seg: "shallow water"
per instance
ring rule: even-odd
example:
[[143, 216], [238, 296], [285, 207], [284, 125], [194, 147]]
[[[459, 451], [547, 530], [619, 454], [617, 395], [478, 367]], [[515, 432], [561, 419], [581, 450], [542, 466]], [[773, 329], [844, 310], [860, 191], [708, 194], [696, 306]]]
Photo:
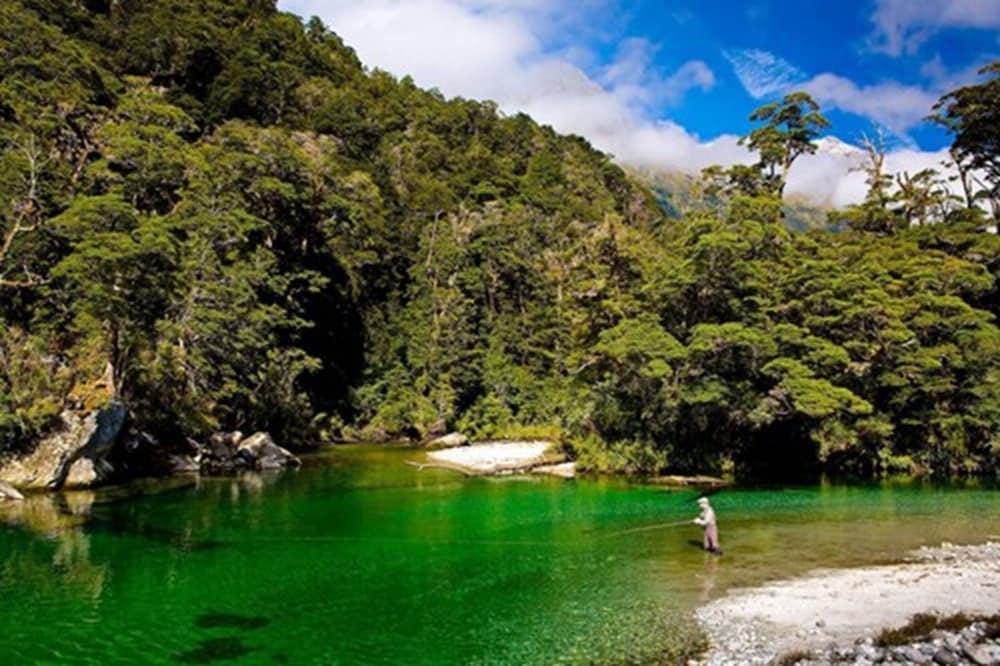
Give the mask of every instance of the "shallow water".
[[628, 531], [695, 516], [694, 493], [633, 485], [618, 480], [466, 479], [441, 469], [420, 471], [402, 464], [413, 452], [375, 447], [343, 447], [312, 458], [304, 468], [283, 473], [132, 487], [122, 490], [35, 497], [23, 505], [0, 506], [0, 662], [96, 664], [345, 664], [504, 663], [517, 664], [649, 662], [695, 642], [689, 611], [726, 590], [813, 569], [894, 561], [921, 544], [978, 542], [1000, 533], [1000, 508], [995, 490], [973, 484], [960, 487], [908, 482], [729, 489], [714, 497], [725, 556], [715, 559], [691, 545], [701, 537], [696, 526]]

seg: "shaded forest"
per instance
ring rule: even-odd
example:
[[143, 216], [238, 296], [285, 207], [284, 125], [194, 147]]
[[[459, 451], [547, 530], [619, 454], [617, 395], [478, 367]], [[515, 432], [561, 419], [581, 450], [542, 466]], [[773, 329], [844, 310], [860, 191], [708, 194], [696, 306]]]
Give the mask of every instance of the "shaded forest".
[[944, 172], [884, 173], [879, 137], [867, 141], [869, 196], [859, 205], [833, 213], [826, 228], [791, 232], [782, 213], [783, 185], [797, 157], [810, 152], [828, 122], [807, 94], [795, 93], [755, 111], [745, 144], [759, 155], [758, 164], [705, 170], [697, 199], [680, 217], [665, 215], [650, 189], [579, 137], [563, 136], [523, 115], [504, 116], [493, 103], [450, 98], [365, 66], [324, 24], [277, 11], [272, 0], [10, 0], [0, 13], [0, 452], [27, 451], [63, 409], [88, 410], [116, 396], [130, 408], [131, 427], [167, 442], [224, 430], [268, 430], [283, 444], [302, 447], [343, 439], [414, 440], [456, 428], [474, 437], [553, 437], [590, 469], [641, 473], [665, 470], [794, 470], [996, 472], [1000, 455], [1000, 331], [997, 327], [1000, 241], [995, 233], [1000, 195], [1000, 62], [984, 70], [979, 84], [956, 90], [927, 112], [954, 135], [950, 185]]

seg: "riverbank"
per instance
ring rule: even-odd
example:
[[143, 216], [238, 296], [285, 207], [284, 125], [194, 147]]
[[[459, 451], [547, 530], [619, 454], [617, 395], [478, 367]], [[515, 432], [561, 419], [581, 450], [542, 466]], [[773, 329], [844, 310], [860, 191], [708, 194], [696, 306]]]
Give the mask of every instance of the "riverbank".
[[[989, 542], [981, 545], [963, 546], [949, 544], [913, 551], [903, 563], [843, 570], [823, 570], [795, 579], [775, 582], [751, 589], [735, 591], [701, 608], [696, 615], [712, 646], [699, 663], [707, 665], [766, 664], [790, 655], [800, 655], [804, 661], [810, 652], [828, 663], [839, 650], [847, 657], [852, 646], [874, 647], [875, 639], [882, 630], [905, 626], [915, 614], [928, 613], [948, 617], [960, 612], [973, 617], [1000, 613], [1000, 543]], [[961, 656], [950, 652], [957, 660], [938, 663], [961, 663]], [[862, 655], [865, 664], [875, 661]], [[858, 656], [851, 652], [849, 662]]]

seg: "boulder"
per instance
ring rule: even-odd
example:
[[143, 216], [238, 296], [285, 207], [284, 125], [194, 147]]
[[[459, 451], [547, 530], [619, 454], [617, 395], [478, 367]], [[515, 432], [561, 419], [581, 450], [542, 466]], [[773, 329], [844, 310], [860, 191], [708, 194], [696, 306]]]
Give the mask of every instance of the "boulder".
[[267, 432], [258, 432], [240, 441], [237, 450], [237, 457], [248, 465], [260, 470], [277, 469], [301, 465], [301, 460], [287, 450], [277, 445]]
[[7, 500], [23, 501], [24, 497], [17, 489], [1, 481], [0, 482], [0, 501]]
[[115, 471], [113, 465], [102, 457], [83, 457], [72, 464], [63, 486], [67, 488], [92, 488], [110, 480]]
[[188, 455], [171, 455], [168, 460], [168, 466], [170, 471], [177, 474], [194, 473], [200, 471], [201, 467], [199, 462], [195, 457]]
[[939, 648], [935, 653], [933, 657], [934, 662], [943, 666], [950, 666], [961, 663], [960, 662], [959, 658], [950, 650], [946, 648]]
[[0, 479], [16, 487], [30, 489], [57, 489], [65, 487], [92, 487], [106, 481], [114, 470], [107, 458], [126, 420], [127, 410], [121, 402], [113, 401], [105, 406], [89, 413], [81, 413], [69, 410], [63, 412], [55, 429], [40, 441], [31, 453], [6, 461], [0, 468]]
[[448, 434], [431, 440], [426, 444], [426, 448], [434, 450], [466, 446], [469, 446], [469, 440], [464, 434], [453, 432]]
[[924, 654], [917, 648], [910, 646], [903, 646], [898, 649], [899, 654], [906, 662], [914, 664], [923, 664], [930, 663], [933, 659], [929, 656]]
[[974, 664], [978, 666], [988, 666], [1000, 662], [1000, 648], [992, 648], [992, 646], [983, 644], [979, 645], [966, 646], [963, 651], [968, 659]]
[[222, 432], [214, 433], [210, 436], [208, 444], [203, 450], [203, 455], [210, 458], [220, 461], [224, 461], [233, 460], [237, 454], [238, 449], [238, 445], [243, 439], [243, 434], [239, 431], [233, 431], [231, 432]]

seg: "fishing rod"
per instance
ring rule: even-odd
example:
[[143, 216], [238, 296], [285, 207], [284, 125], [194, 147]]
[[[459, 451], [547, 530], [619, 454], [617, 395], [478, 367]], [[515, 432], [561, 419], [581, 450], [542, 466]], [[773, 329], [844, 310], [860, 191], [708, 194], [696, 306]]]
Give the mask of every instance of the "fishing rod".
[[692, 520], [683, 520], [667, 523], [657, 524], [628, 529], [615, 532], [601, 537], [603, 539], [615, 537], [629, 534], [660, 529], [664, 529], [674, 527], [678, 527], [684, 525], [692, 525]]
[[290, 536], [286, 537], [253, 537], [223, 541], [227, 543], [240, 543], [251, 542], [268, 543], [323, 542], [400, 544], [436, 546], [440, 545], [471, 545], [494, 546], [549, 546], [556, 542], [535, 540], [470, 539], [446, 539], [438, 538], [420, 539], [397, 537], [329, 536]]
[[[678, 521], [666, 523], [661, 523], [618, 531], [601, 537], [605, 539], [630, 534], [661, 529], [664, 529], [686, 525], [691, 525], [692, 521], [687, 519]], [[696, 500], [712, 496], [720, 492], [723, 488], [721, 486], [702, 489], [690, 500]]]

